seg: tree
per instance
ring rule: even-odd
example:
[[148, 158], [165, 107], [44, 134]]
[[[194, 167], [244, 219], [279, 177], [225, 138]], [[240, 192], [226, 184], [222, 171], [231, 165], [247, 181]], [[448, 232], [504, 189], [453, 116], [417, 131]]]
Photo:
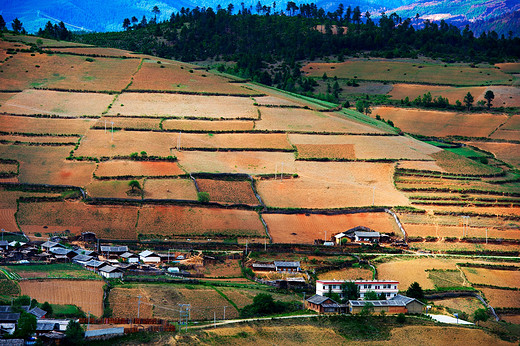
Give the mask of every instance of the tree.
[[378, 296], [378, 300], [386, 300], [387, 298], [385, 294], [386, 293], [380, 293]]
[[489, 319], [489, 315], [486, 309], [482, 308], [478, 309], [474, 312], [474, 319], [478, 326], [479, 321], [483, 321], [484, 322], [488, 320]]
[[489, 110], [492, 104], [491, 103], [495, 96], [492, 90], [487, 90], [484, 96], [484, 97], [487, 101], [487, 107]]
[[84, 338], [85, 333], [83, 329], [79, 323], [73, 320], [70, 320], [67, 326], [67, 328], [65, 332], [64, 344], [67, 345], [82, 345], [85, 343]]
[[199, 192], [197, 193], [198, 201], [204, 203], [208, 203], [210, 201], [210, 197], [208, 192]]
[[374, 311], [374, 306], [373, 304], [369, 302], [364, 305], [360, 313], [360, 315], [365, 316], [371, 316]]
[[376, 292], [373, 291], [369, 291], [365, 294], [364, 299], [365, 300], [378, 300], [378, 296]]
[[2, 31], [6, 29], [6, 23], [3, 17], [2, 16], [1, 14], [0, 16], [0, 31]]
[[14, 32], [19, 33], [22, 31], [23, 27], [23, 25], [22, 24], [18, 18], [15, 18], [12, 23], [12, 28]]
[[123, 22], [123, 29], [128, 30], [129, 30], [131, 23], [129, 18], [125, 18]]
[[365, 104], [363, 100], [358, 100], [356, 103], [356, 110], [361, 113], [364, 113], [364, 106]]
[[360, 290], [359, 285], [358, 286], [355, 282], [349, 281], [348, 282], [344, 282], [341, 286], [342, 291], [343, 295], [343, 301], [353, 300], [357, 300], [359, 298], [360, 294]]
[[409, 287], [407, 291], [406, 290], [406, 295], [409, 297], [417, 299], [424, 299], [424, 294], [423, 290], [419, 284], [418, 282], [413, 282]]
[[397, 316], [397, 322], [401, 324], [405, 323], [406, 319], [406, 317], [404, 313], [399, 313]]
[[133, 192], [136, 189], [141, 190], [141, 187], [139, 181], [135, 180], [131, 180], [128, 184], [131, 188]]
[[157, 7], [159, 6], [154, 6], [152, 10], [152, 14], [153, 12], [155, 16], [154, 18], [156, 22], [157, 14], [158, 16], [161, 12], [159, 8]]
[[53, 309], [50, 303], [46, 302], [44, 302], [41, 307], [42, 310], [46, 311], [49, 316], [53, 314]]
[[473, 96], [469, 91], [464, 98], [464, 103], [466, 106], [468, 110], [470, 110], [474, 101], [474, 97]]
[[25, 339], [30, 337], [36, 330], [37, 320], [35, 316], [22, 310], [14, 335], [16, 337]]

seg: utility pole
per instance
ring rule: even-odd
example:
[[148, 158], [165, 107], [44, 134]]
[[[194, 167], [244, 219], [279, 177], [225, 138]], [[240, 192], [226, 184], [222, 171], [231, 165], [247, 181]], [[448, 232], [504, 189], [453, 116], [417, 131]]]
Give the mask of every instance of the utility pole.
[[280, 177], [282, 181], [283, 179], [283, 174], [284, 168], [284, 164], [282, 161], [281, 168], [281, 174]]
[[224, 310], [223, 317], [224, 321], [226, 318], [226, 307], [228, 306], [224, 306]]
[[141, 297], [139, 294], [138, 299], [138, 308], [137, 317], [139, 320], [140, 316], [140, 307], [141, 301]]
[[214, 310], [214, 328], [216, 328], [216, 313]]
[[488, 228], [486, 228], [486, 244], [488, 244]]
[[267, 242], [266, 238], [265, 240], [264, 238], [264, 249], [265, 253], [267, 250], [266, 246]]
[[89, 330], [90, 320], [90, 310], [88, 313], [88, 318], [87, 331]]

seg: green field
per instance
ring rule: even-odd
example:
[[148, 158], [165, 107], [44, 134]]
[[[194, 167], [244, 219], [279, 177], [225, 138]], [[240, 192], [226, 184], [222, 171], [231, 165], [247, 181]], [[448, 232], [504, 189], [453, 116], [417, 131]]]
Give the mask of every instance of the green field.
[[488, 155], [476, 151], [469, 148], [463, 147], [459, 147], [461, 148], [446, 148], [445, 150], [449, 151], [456, 154], [470, 158], [481, 157], [487, 157]]
[[378, 81], [401, 82], [431, 84], [465, 86], [478, 86], [502, 84], [507, 85], [512, 85], [512, 77], [498, 69], [490, 67], [482, 67], [472, 68], [467, 65], [414, 62], [407, 62], [379, 59], [352, 60], [341, 63], [310, 63], [302, 68], [308, 76], [317, 77], [322, 77], [325, 72], [328, 77], [363, 80]]
[[101, 280], [100, 276], [92, 272], [85, 269], [79, 265], [70, 263], [57, 263], [59, 264], [37, 265], [9, 265], [1, 267], [0, 269], [6, 270], [10, 274], [15, 277], [42, 278], [67, 278], [90, 279], [94, 279]]

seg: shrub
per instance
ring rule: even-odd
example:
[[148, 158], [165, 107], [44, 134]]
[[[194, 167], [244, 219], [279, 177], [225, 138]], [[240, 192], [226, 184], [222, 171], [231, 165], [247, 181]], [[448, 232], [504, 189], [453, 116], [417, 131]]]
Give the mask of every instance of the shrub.
[[396, 319], [398, 323], [403, 324], [406, 322], [406, 318], [404, 313], [400, 313], [397, 315], [397, 319]]
[[197, 193], [198, 201], [204, 203], [208, 203], [210, 201], [210, 197], [208, 192], [199, 192]]
[[93, 58], [87, 57], [85, 60], [85, 61], [90, 62], [94, 62], [95, 60]]

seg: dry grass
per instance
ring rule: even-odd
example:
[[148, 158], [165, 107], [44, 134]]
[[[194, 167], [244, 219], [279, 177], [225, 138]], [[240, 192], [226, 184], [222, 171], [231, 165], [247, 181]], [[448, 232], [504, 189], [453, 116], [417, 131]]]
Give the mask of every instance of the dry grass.
[[56, 115], [62, 117], [78, 117], [84, 115], [101, 115], [107, 108], [113, 99], [113, 95], [94, 93], [74, 93], [29, 89], [13, 96], [1, 106], [1, 110], [6, 113], [26, 115], [38, 114], [49, 115]]
[[436, 300], [434, 301], [435, 305], [443, 306], [452, 309], [464, 312], [469, 316], [473, 316], [474, 312], [478, 309], [485, 308], [483, 304], [477, 298], [473, 297], [461, 297], [457, 298], [452, 298]]
[[261, 180], [257, 182], [257, 189], [264, 202], [272, 207], [335, 208], [356, 206], [385, 205], [409, 205], [408, 199], [394, 187], [393, 180], [394, 165], [386, 163], [346, 162], [295, 162], [293, 171], [291, 165], [284, 166], [284, 172], [299, 174], [298, 178], [282, 180]]
[[57, 47], [68, 46], [89, 47], [94, 47], [88, 45], [74, 42], [64, 41], [58, 41], [56, 40], [43, 38], [36, 36], [16, 35], [8, 33], [5, 33], [4, 36], [6, 39], [31, 44], [36, 44], [40, 39], [43, 47]]
[[99, 163], [95, 172], [96, 176], [103, 177], [130, 176], [134, 176], [138, 177], [143, 176], [147, 177], [160, 176], [172, 176], [184, 174], [184, 171], [180, 169], [177, 163], [173, 162], [134, 161], [114, 160], [112, 161], [106, 161]]
[[[137, 221], [137, 213], [138, 209], [135, 207], [107, 206], [91, 206], [78, 202], [42, 202], [38, 203], [20, 203], [19, 211], [17, 215], [19, 224], [21, 225], [22, 230], [28, 229], [34, 233], [35, 229], [39, 229], [42, 234], [53, 230], [53, 226], [57, 230], [69, 229], [73, 233], [79, 235], [80, 232], [94, 232], [99, 238], [108, 239], [136, 239], [135, 225]], [[41, 226], [49, 226], [48, 230], [43, 229]]]
[[503, 126], [499, 128], [499, 130], [494, 133], [489, 137], [497, 139], [514, 140], [518, 140], [520, 137], [520, 115], [513, 115], [507, 120]]
[[501, 124], [507, 120], [507, 115], [501, 115], [481, 113], [460, 113], [448, 111], [439, 111], [390, 107], [375, 107], [373, 110], [373, 116], [379, 115], [385, 119], [390, 120], [404, 132], [429, 136], [434, 136], [441, 137], [457, 135], [471, 137], [487, 137]]
[[342, 159], [346, 159], [353, 160], [356, 158], [353, 144], [297, 144], [298, 158], [321, 158]]
[[260, 108], [261, 116], [261, 120], [257, 121], [254, 129], [263, 130], [279, 130], [295, 132], [327, 132], [350, 133], [358, 134], [361, 133], [384, 133], [384, 131], [374, 128], [365, 124], [359, 123], [341, 116], [334, 113], [317, 112], [312, 110], [284, 108]]
[[474, 96], [475, 102], [483, 98], [486, 88], [487, 87], [461, 87], [439, 86], [431, 85], [409, 84], [399, 84], [394, 84], [392, 89], [388, 94], [391, 98], [399, 100], [408, 97], [411, 102], [418, 97], [430, 92], [433, 98], [440, 96], [447, 98], [452, 105], [458, 100], [462, 103], [465, 96], [469, 91]]
[[[440, 237], [452, 237], [463, 238], [463, 227], [461, 226], [438, 225], [428, 224], [412, 224], [404, 223], [405, 231], [406, 229], [408, 235], [414, 237], [418, 236], [423, 237], [431, 236]], [[517, 229], [507, 229], [505, 230], [501, 229], [478, 227], [470, 227], [465, 230], [467, 237], [485, 238], [487, 229], [488, 238], [516, 239], [520, 239], [520, 231]]]
[[405, 82], [418, 83], [425, 82], [429, 83], [433, 82], [441, 84], [454, 85], [475, 85], [503, 83], [510, 84], [509, 80], [510, 76], [497, 69], [488, 67], [471, 68], [466, 65], [443, 65], [434, 63], [414, 62], [407, 62], [383, 59], [362, 59], [352, 60], [340, 63], [310, 63], [303, 67], [302, 71], [309, 76], [320, 77], [325, 73], [330, 77], [347, 78], [349, 79], [398, 81]]
[[30, 280], [28, 281], [20, 281], [19, 284], [23, 295], [29, 295], [32, 299], [36, 299], [40, 302], [48, 302], [52, 304], [69, 304], [76, 305], [82, 309], [85, 313], [89, 312], [97, 317], [101, 317], [103, 313], [103, 281], [85, 281], [75, 280], [71, 281], [63, 280]]
[[113, 128], [131, 129], [142, 129], [157, 130], [161, 130], [160, 125], [162, 119], [156, 118], [144, 118], [136, 117], [138, 118], [122, 117], [104, 117], [95, 122], [93, 127], [100, 128], [104, 128], [106, 127], [107, 131], [111, 130], [113, 124]]
[[318, 279], [323, 280], [358, 280], [356, 279], [371, 280], [372, 278], [372, 271], [367, 269], [359, 268], [344, 268], [346, 269], [335, 270], [323, 273], [318, 275]]
[[195, 236], [208, 237], [212, 237], [220, 235], [231, 236], [250, 236], [261, 237], [265, 236], [265, 230], [256, 212], [245, 210], [190, 207], [179, 206], [156, 206], [141, 208], [137, 230], [138, 234], [153, 235], [160, 235], [178, 237], [190, 237]]
[[382, 233], [395, 233], [399, 232], [394, 220], [389, 214], [383, 213], [363, 213], [334, 215], [306, 214], [267, 214], [261, 214], [268, 226], [270, 235], [275, 243], [302, 243], [313, 244], [315, 239], [325, 239], [325, 229], [327, 232], [327, 240], [331, 239], [335, 234], [340, 233], [354, 227], [361, 226], [368, 227]]
[[520, 291], [506, 290], [490, 288], [479, 288], [489, 302], [490, 305], [495, 308], [500, 307], [505, 307], [520, 308]]
[[211, 132], [234, 131], [249, 131], [253, 130], [254, 126], [254, 121], [249, 120], [241, 121], [236, 121], [232, 120], [222, 121], [194, 120], [170, 119], [166, 119], [162, 124], [163, 129], [167, 130], [184, 131], [202, 131]]
[[516, 167], [516, 168], [520, 168], [520, 144], [506, 143], [480, 142], [475, 142], [466, 142], [466, 144], [477, 147], [478, 148], [492, 153], [497, 158]]
[[430, 171], [443, 172], [447, 172], [439, 166], [435, 161], [400, 161], [397, 167], [400, 168], [404, 169], [423, 170]]
[[197, 179], [197, 183], [200, 191], [209, 193], [210, 201], [229, 203], [234, 204], [241, 204], [258, 205], [259, 201], [254, 194], [252, 188], [250, 181], [230, 181], [206, 179]]
[[18, 142], [25, 143], [30, 143], [53, 144], [65, 144], [74, 145], [78, 142], [78, 137], [73, 136], [67, 137], [69, 136], [37, 136], [15, 135], [0, 135], [0, 141]]
[[113, 317], [118, 318], [134, 318], [137, 316], [138, 302], [139, 301], [138, 296], [141, 296], [141, 303], [139, 311], [139, 318], [153, 318], [153, 306], [151, 305], [150, 298], [147, 293], [147, 291], [141, 288], [133, 288], [115, 287], [110, 290], [109, 299], [109, 304], [113, 311]]
[[481, 268], [463, 267], [463, 270], [468, 280], [473, 284], [479, 284], [492, 285], [504, 287], [520, 288], [520, 271], [514, 270], [505, 270], [495, 269]]
[[[181, 148], [209, 148], [214, 149], [219, 148], [228, 149], [266, 149], [289, 150], [293, 150], [285, 134], [246, 134], [242, 133], [230, 134], [204, 134], [186, 133], [181, 135]], [[173, 136], [177, 139], [177, 134]]]
[[[89, 196], [96, 198], [110, 198], [137, 199], [141, 199], [141, 195], [138, 190], [136, 193], [131, 193], [131, 189], [129, 186], [129, 180], [95, 180], [86, 186], [86, 191]], [[140, 181], [141, 187], [143, 184], [143, 180]]]
[[4, 132], [23, 133], [50, 134], [74, 134], [81, 135], [85, 134], [95, 121], [90, 119], [61, 119], [37, 118], [17, 116], [12, 116], [0, 115], [0, 127]]
[[501, 170], [498, 168], [486, 165], [481, 163], [456, 154], [448, 151], [443, 150], [436, 153], [432, 154], [432, 156], [436, 161], [437, 165], [449, 173], [461, 174], [480, 175], [492, 174], [499, 173]]
[[116, 101], [108, 113], [108, 115], [140, 116], [171, 117], [190, 117], [201, 118], [201, 117], [218, 119], [223, 118], [233, 119], [234, 118], [258, 118], [258, 112], [251, 99], [246, 97], [206, 96], [175, 94], [151, 93], [124, 93], [119, 95]]
[[193, 180], [189, 179], [146, 179], [144, 186], [144, 194], [143, 198], [148, 199], [170, 199], [193, 200], [197, 200], [197, 192]]
[[137, 68], [140, 60], [132, 59], [94, 58], [93, 62], [86, 61], [85, 57], [71, 55], [53, 54], [37, 54], [33, 57], [28, 53], [19, 53], [2, 66], [2, 77], [4, 81], [1, 86], [1, 90], [19, 90], [34, 87], [60, 88], [80, 90], [98, 90], [121, 91], [130, 81], [131, 75]]

